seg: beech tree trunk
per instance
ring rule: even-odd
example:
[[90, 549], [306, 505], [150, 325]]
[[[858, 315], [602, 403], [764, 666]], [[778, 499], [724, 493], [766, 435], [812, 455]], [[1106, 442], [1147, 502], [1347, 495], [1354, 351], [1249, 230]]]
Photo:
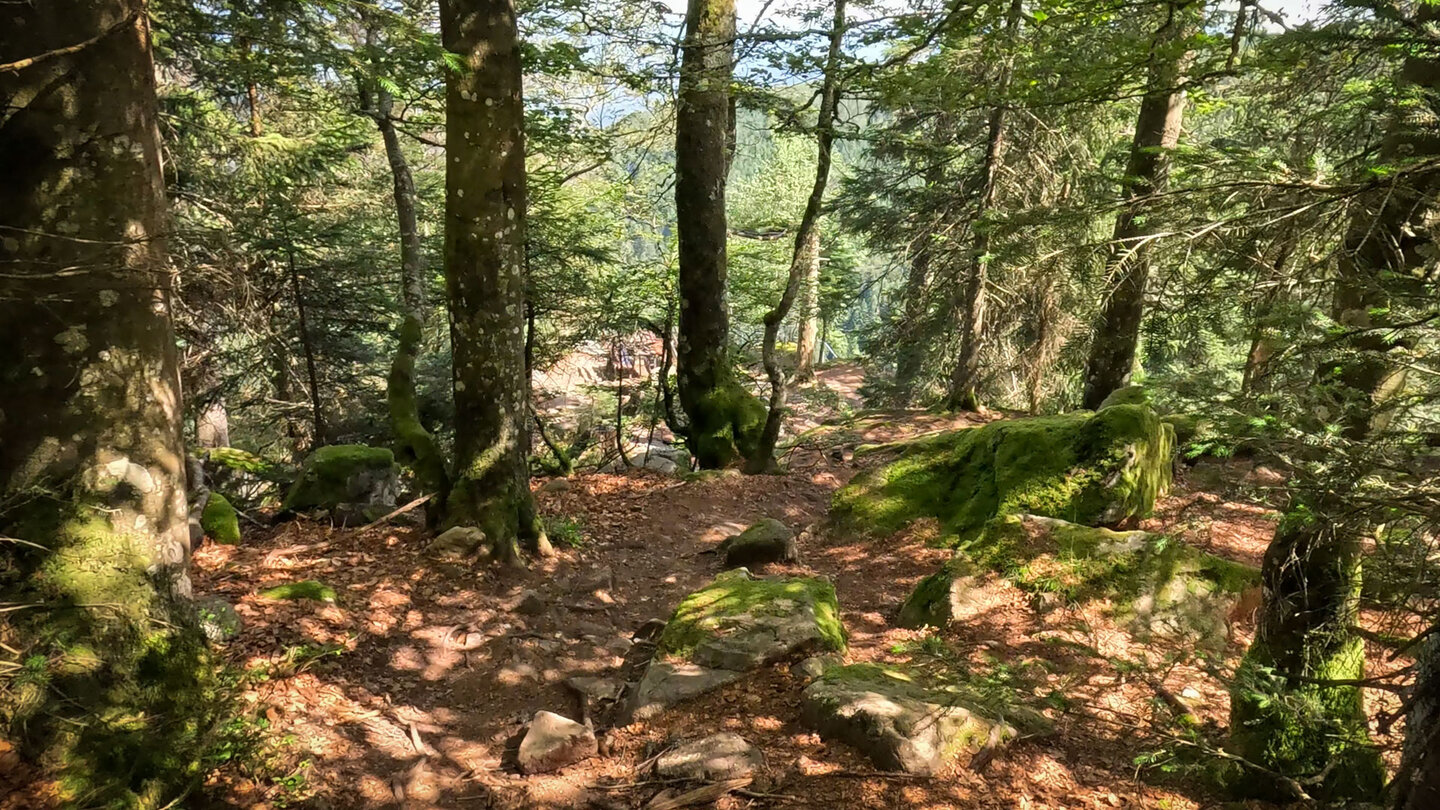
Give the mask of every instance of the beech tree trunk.
[[1150, 54], [1146, 93], [1142, 100], [1122, 187], [1123, 206], [1116, 219], [1106, 273], [1110, 285], [1094, 333], [1086, 374], [1082, 407], [1095, 410], [1110, 393], [1129, 384], [1137, 350], [1150, 269], [1150, 241], [1159, 230], [1153, 197], [1167, 187], [1171, 151], [1179, 143], [1185, 99], [1183, 84], [1191, 58], [1186, 43], [1198, 24], [1204, 6], [1198, 0], [1173, 0], [1165, 6], [1165, 20], [1154, 36]]
[[975, 236], [963, 284], [956, 286], [959, 294], [954, 306], [960, 317], [960, 345], [957, 360], [951, 376], [946, 405], [951, 410], [975, 411], [979, 409], [978, 387], [980, 380], [979, 356], [984, 336], [984, 322], [987, 299], [987, 280], [991, 246], [991, 226], [987, 218], [993, 208], [1006, 145], [1005, 130], [1007, 111], [1005, 95], [1008, 91], [1012, 76], [1013, 56], [1022, 10], [1021, 0], [1012, 0], [1005, 21], [1005, 57], [995, 84], [1000, 100], [991, 110], [988, 120], [986, 150], [977, 180], [977, 202], [971, 226]]
[[0, 709], [23, 754], [42, 756], [49, 775], [62, 779], [60, 801], [96, 806], [139, 806], [141, 794], [157, 805], [179, 797], [203, 723], [193, 712], [196, 683], [205, 676], [203, 644], [182, 608], [190, 587], [181, 396], [171, 304], [175, 281], [164, 243], [166, 214], [148, 21], [141, 0], [47, 0], [6, 6], [0, 31], [0, 192], [0, 473], [0, 521], [11, 601], [32, 609], [9, 613], [5, 662], [41, 667], [28, 698], [0, 689]]
[[817, 235], [817, 245], [812, 257], [808, 262], [801, 284], [798, 301], [799, 314], [797, 339], [793, 380], [797, 383], [809, 381], [814, 378], [814, 365], [816, 360], [819, 313], [819, 291], [821, 266], [820, 253]]
[[551, 553], [528, 487], [528, 396], [524, 366], [525, 242], [526, 186], [521, 69], [514, 4], [508, 0], [445, 0], [440, 4], [443, 47], [457, 56], [465, 68], [447, 73], [446, 136], [445, 272], [450, 305], [456, 433], [454, 478], [447, 505], [448, 523], [478, 526], [485, 532], [497, 560], [518, 561], [518, 540], [537, 553]]
[[725, 191], [732, 116], [729, 94], [736, 24], [733, 0], [690, 0], [687, 13], [676, 121], [676, 195], [680, 302], [678, 326], [677, 378], [680, 401], [689, 421], [687, 443], [701, 468], [723, 467], [738, 457], [751, 457], [759, 441], [765, 417], [763, 405], [737, 381], [729, 354]]
[[[786, 378], [775, 351], [779, 329], [797, 294], [813, 271], [818, 276], [820, 247], [819, 221], [831, 166], [835, 118], [840, 90], [838, 71], [845, 26], [846, 0], [835, 0], [833, 19], [821, 88], [816, 130], [817, 150], [816, 174], [797, 232], [787, 284], [776, 307], [765, 315], [762, 354], [771, 392], [766, 419], [758, 445], [747, 461], [746, 472], [763, 473], [774, 465], [773, 455], [785, 414]], [[813, 351], [814, 325], [811, 312], [811, 334], [809, 351]]]
[[361, 106], [374, 121], [381, 135], [392, 177], [393, 197], [399, 234], [402, 319], [396, 352], [387, 377], [387, 404], [390, 427], [395, 439], [397, 460], [411, 468], [420, 488], [436, 495], [427, 505], [427, 514], [433, 523], [443, 515], [450, 484], [445, 459], [436, 441], [420, 420], [416, 391], [415, 368], [423, 347], [424, 326], [427, 319], [423, 257], [417, 223], [415, 184], [392, 117], [394, 103], [391, 94], [378, 84], [372, 88], [362, 82]]

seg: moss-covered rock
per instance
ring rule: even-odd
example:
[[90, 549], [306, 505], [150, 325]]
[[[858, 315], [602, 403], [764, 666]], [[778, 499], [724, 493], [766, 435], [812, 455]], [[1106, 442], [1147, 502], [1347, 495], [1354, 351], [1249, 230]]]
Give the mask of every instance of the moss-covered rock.
[[1150, 391], [1139, 385], [1129, 385], [1115, 390], [1103, 399], [1098, 409], [1103, 409], [1118, 405], [1151, 405], [1152, 397]]
[[1109, 525], [1150, 512], [1158, 495], [1168, 489], [1172, 471], [1173, 433], [1147, 406], [1116, 405], [1097, 412], [1001, 421], [920, 439], [900, 446], [896, 460], [861, 474], [835, 497], [833, 515], [844, 525], [874, 534], [889, 534], [924, 516], [940, 519], [942, 543], [953, 544], [975, 539], [995, 516], [1024, 512], [1090, 525]]
[[974, 752], [994, 741], [996, 745], [1016, 737], [1016, 730], [1009, 724], [990, 718], [956, 691], [924, 685], [903, 669], [868, 664], [830, 667], [802, 693], [801, 721], [828, 740], [839, 740], [855, 747], [881, 769], [926, 775], [935, 773], [961, 754]]
[[336, 592], [329, 586], [315, 580], [305, 580], [280, 585], [262, 591], [260, 595], [264, 598], [275, 600], [308, 600], [332, 603], [336, 602]]
[[963, 549], [968, 558], [1011, 579], [1021, 590], [1074, 603], [1098, 599], [1107, 600], [1114, 615], [1138, 633], [1224, 643], [1228, 614], [1243, 591], [1260, 583], [1258, 569], [1212, 555], [1162, 536], [1137, 531], [1119, 532], [1030, 515], [1013, 515], [991, 521], [982, 540]]
[[344, 503], [360, 503], [368, 506], [395, 501], [398, 478], [398, 470], [391, 450], [360, 445], [334, 445], [317, 449], [306, 459], [299, 477], [286, 497], [285, 508], [296, 511], [310, 509], [332, 509]]
[[834, 586], [825, 579], [805, 577], [758, 579], [742, 568], [720, 574], [711, 584], [688, 595], [677, 608], [658, 641], [657, 655], [688, 659], [703, 666], [737, 670], [749, 669], [798, 651], [845, 651], [846, 637], [840, 618]]
[[794, 532], [782, 522], [773, 518], [766, 518], [746, 528], [741, 534], [725, 539], [718, 549], [723, 558], [725, 567], [730, 568], [777, 562], [796, 562], [800, 558]]
[[224, 496], [217, 492], [210, 492], [207, 498], [205, 506], [201, 514], [201, 525], [204, 532], [213, 542], [230, 545], [237, 545], [241, 540], [237, 511]]
[[921, 580], [901, 607], [896, 620], [898, 626], [910, 629], [919, 629], [926, 626], [942, 628], [949, 624], [956, 615], [976, 584], [979, 569], [966, 557], [958, 556], [948, 561], [935, 573]]
[[194, 603], [197, 620], [206, 637], [213, 641], [225, 641], [236, 637], [243, 628], [243, 621], [233, 606], [223, 598], [213, 596], [196, 599]]
[[844, 652], [846, 636], [840, 618], [834, 587], [827, 580], [812, 578], [755, 579], [743, 568], [722, 573], [709, 585], [686, 596], [659, 636], [654, 657], [623, 711], [631, 719], [647, 718], [674, 704], [734, 681], [745, 671], [794, 655], [812, 652]]

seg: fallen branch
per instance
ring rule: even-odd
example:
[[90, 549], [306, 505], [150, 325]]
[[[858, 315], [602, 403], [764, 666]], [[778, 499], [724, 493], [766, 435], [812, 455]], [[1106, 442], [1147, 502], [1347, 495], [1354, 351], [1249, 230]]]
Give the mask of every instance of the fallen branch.
[[420, 497], [406, 504], [370, 523], [357, 530], [361, 532], [367, 531], [378, 526], [431, 500], [435, 496], [435, 492]]
[[674, 810], [685, 807], [713, 802], [733, 791], [747, 787], [754, 779], [750, 777], [743, 777], [705, 785], [696, 789], [674, 796], [668, 796], [664, 791], [645, 805], [645, 810]]

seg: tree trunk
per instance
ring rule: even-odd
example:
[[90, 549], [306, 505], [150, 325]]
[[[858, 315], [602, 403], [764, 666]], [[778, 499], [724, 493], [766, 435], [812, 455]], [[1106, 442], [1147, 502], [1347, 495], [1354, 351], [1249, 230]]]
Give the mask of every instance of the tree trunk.
[[450, 485], [445, 459], [436, 441], [420, 420], [416, 392], [415, 369], [422, 349], [426, 311], [423, 257], [417, 224], [415, 183], [392, 118], [393, 98], [387, 90], [377, 85], [371, 93], [362, 82], [361, 106], [374, 121], [381, 135], [392, 177], [393, 197], [400, 240], [400, 283], [402, 319], [396, 352], [387, 377], [387, 406], [390, 426], [395, 438], [397, 460], [411, 468], [421, 489], [436, 496], [427, 504], [427, 515], [433, 523], [443, 515]]
[[799, 321], [793, 380], [797, 383], [806, 382], [814, 378], [814, 369], [818, 331], [820, 274], [821, 268], [820, 251], [818, 244], [805, 270], [798, 301]]
[[1137, 350], [1150, 268], [1150, 242], [1159, 229], [1153, 196], [1166, 190], [1171, 152], [1177, 144], [1182, 124], [1185, 96], [1183, 85], [1190, 59], [1186, 41], [1194, 31], [1204, 7], [1198, 0], [1174, 0], [1166, 5], [1166, 19], [1152, 40], [1146, 94], [1142, 100], [1122, 187], [1123, 206], [1116, 218], [1106, 273], [1110, 286], [1096, 326], [1087, 368], [1082, 408], [1095, 409], [1114, 391], [1129, 384]]
[[831, 166], [835, 118], [840, 90], [838, 71], [845, 25], [846, 0], [835, 0], [833, 19], [821, 88], [817, 124], [817, 161], [815, 178], [797, 232], [787, 284], [779, 302], [764, 318], [763, 359], [771, 390], [767, 415], [759, 443], [747, 461], [745, 471], [753, 474], [765, 472], [774, 466], [773, 455], [785, 413], [786, 379], [774, 350], [780, 326], [788, 313], [799, 290], [812, 271], [818, 275], [819, 255], [819, 221]]
[[960, 315], [960, 344], [958, 357], [951, 376], [946, 406], [952, 410], [975, 411], [979, 409], [978, 387], [980, 380], [979, 356], [984, 334], [984, 318], [987, 300], [987, 280], [991, 246], [991, 226], [986, 220], [994, 204], [1005, 148], [1006, 95], [1011, 81], [1016, 40], [1022, 9], [1021, 0], [1012, 0], [1005, 22], [1005, 56], [994, 88], [1001, 101], [991, 109], [988, 121], [986, 150], [978, 177], [976, 211], [971, 221], [974, 238], [964, 283], [956, 286], [961, 296], [954, 304]]
[[518, 539], [540, 554], [552, 553], [536, 513], [528, 482], [528, 399], [524, 366], [525, 242], [526, 186], [520, 54], [515, 10], [511, 0], [442, 0], [442, 43], [466, 68], [447, 72], [445, 269], [450, 305], [456, 433], [454, 479], [447, 508], [449, 523], [479, 526], [485, 533], [498, 560], [518, 561]]
[[[1324, 775], [1316, 798], [1374, 801], [1384, 783], [1384, 766], [1370, 742], [1362, 692], [1354, 686], [1314, 685], [1314, 681], [1364, 678], [1364, 642], [1352, 632], [1361, 586], [1361, 539], [1372, 527], [1364, 522], [1337, 523], [1329, 516], [1351, 511], [1344, 490], [1330, 489], [1313, 510], [1301, 503], [1279, 526], [1265, 557], [1265, 594], [1259, 633], [1241, 665], [1241, 674], [1276, 672], [1283, 686], [1267, 691], [1241, 681], [1232, 695], [1232, 743], [1241, 755], [1275, 771], [1294, 776]], [[1400, 388], [1402, 373], [1390, 353], [1400, 345], [1383, 328], [1395, 286], [1411, 283], [1411, 268], [1423, 266], [1435, 248], [1430, 231], [1423, 225], [1433, 214], [1433, 198], [1440, 176], [1433, 167], [1398, 173], [1394, 185], [1374, 192], [1372, 209], [1358, 211], [1352, 218], [1340, 258], [1331, 316], [1348, 331], [1340, 342], [1341, 358], [1321, 364], [1315, 385], [1326, 404], [1319, 428], [1338, 427], [1344, 438], [1360, 444], [1371, 439], [1386, 426], [1388, 400]], [[1428, 106], [1400, 104], [1379, 157], [1388, 166], [1440, 156], [1440, 137], [1426, 118]], [[1398, 792], [1402, 802], [1415, 790], [1422, 796], [1435, 765], [1417, 760], [1418, 752], [1433, 748], [1435, 731], [1424, 706], [1415, 704], [1417, 722], [1407, 726], [1407, 757], [1412, 771]], [[1440, 86], [1440, 63], [1414, 55], [1404, 61], [1399, 84], [1402, 90], [1431, 96]], [[1421, 26], [1440, 18], [1440, 8], [1421, 5], [1414, 20]], [[1258, 777], [1250, 792], [1264, 795], [1271, 781]], [[1294, 708], [1318, 704], [1319, 711]]]
[[677, 378], [681, 404], [689, 419], [687, 442], [701, 468], [723, 467], [737, 457], [750, 457], [760, 439], [764, 418], [764, 407], [736, 380], [729, 354], [729, 328], [726, 288], [727, 276], [725, 190], [732, 116], [729, 102], [735, 23], [734, 0], [690, 0], [687, 15], [676, 123], [676, 195], [680, 298]]
[[[931, 260], [931, 248], [927, 242], [914, 249], [911, 256], [904, 295], [904, 320], [901, 342], [898, 352], [895, 382], [894, 403], [897, 407], [907, 407], [913, 404], [915, 397], [915, 388], [923, 369], [926, 350], [919, 330], [926, 313], [926, 290], [929, 279]], [[928, 234], [923, 238], [928, 240]]]
[[1429, 810], [1440, 806], [1440, 634], [1432, 633], [1419, 647], [1416, 653], [1416, 673], [1411, 695], [1411, 708], [1406, 717], [1406, 734], [1400, 767], [1394, 780], [1395, 810]]
[[308, 324], [307, 309], [300, 282], [300, 278], [292, 246], [287, 251], [288, 271], [298, 318], [299, 337], [306, 366], [313, 422], [313, 441], [312, 446], [317, 447], [327, 444], [327, 435], [321, 396], [318, 387], [318, 373], [315, 347]]
[[178, 598], [189, 595], [189, 554], [180, 381], [171, 311], [175, 278], [163, 243], [166, 216], [148, 23], [141, 0], [48, 0], [7, 6], [0, 35], [0, 120], [0, 267], [0, 324], [0, 536], [5, 537], [7, 600], [33, 609], [8, 614], [7, 652], [39, 668], [27, 688], [3, 690], [0, 706], [24, 756], [39, 755], [62, 787], [61, 803], [120, 807], [177, 800], [190, 782], [214, 706], [201, 699], [200, 684], [212, 672], [203, 643]]

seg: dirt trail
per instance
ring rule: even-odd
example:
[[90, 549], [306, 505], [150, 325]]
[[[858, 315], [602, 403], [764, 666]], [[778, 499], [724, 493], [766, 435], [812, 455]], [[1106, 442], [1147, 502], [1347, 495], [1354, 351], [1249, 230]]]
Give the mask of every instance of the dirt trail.
[[[541, 708], [576, 717], [576, 697], [562, 684], [569, 675], [606, 674], [623, 664], [631, 631], [649, 619], [666, 617], [683, 594], [705, 583], [719, 570], [714, 545], [759, 518], [776, 517], [798, 530], [823, 520], [832, 493], [858, 471], [836, 448], [956, 426], [962, 419], [913, 412], [872, 415], [802, 441], [787, 475], [683, 481], [651, 473], [579, 475], [562, 491], [536, 484], [541, 511], [581, 523], [583, 542], [523, 571], [436, 564], [422, 554], [426, 539], [417, 530], [346, 531], [301, 522], [250, 535], [241, 547], [206, 546], [196, 556], [196, 590], [232, 599], [247, 625], [225, 654], [241, 666], [269, 665], [273, 674], [248, 693], [278, 738], [267, 783], [230, 772], [216, 791], [233, 807], [305, 806], [338, 808], [641, 807], [663, 787], [636, 767], [670, 741], [732, 729], [765, 751], [767, 765], [751, 796], [727, 796], [719, 807], [1029, 808], [1198, 807], [1207, 797], [1183, 785], [1163, 789], [1136, 780], [1135, 757], [1154, 748], [1153, 721], [1169, 724], [1168, 710], [1156, 700], [1156, 682], [1191, 696], [1206, 728], [1217, 729], [1227, 710], [1223, 688], [1192, 663], [1164, 664], [1179, 652], [1138, 646], [1094, 605], [1042, 609], [1004, 580], [990, 581], [971, 615], [937, 636], [892, 628], [888, 619], [913, 586], [949, 555], [926, 545], [926, 526], [883, 540], [862, 540], [815, 531], [801, 547], [803, 564], [765, 571], [825, 575], [835, 582], [851, 644], [849, 658], [991, 673], [1004, 686], [1067, 699], [1048, 708], [1058, 733], [1014, 744], [981, 774], [960, 765], [936, 779], [879, 775], [848, 747], [825, 743], [798, 724], [800, 683], [782, 664], [640, 724], [603, 734], [601, 756], [552, 776], [520, 777], [511, 764], [521, 725]], [[1244, 504], [1212, 503], [1182, 486], [1158, 518], [1200, 537], [1231, 510], [1252, 517]], [[307, 578], [322, 579], [340, 594], [335, 605], [267, 602], [256, 595], [271, 584]], [[822, 371], [821, 383], [850, 396], [859, 375]], [[1118, 664], [1143, 659], [1163, 669], [1152, 681]], [[520, 606], [528, 590], [538, 594], [543, 612]]]

